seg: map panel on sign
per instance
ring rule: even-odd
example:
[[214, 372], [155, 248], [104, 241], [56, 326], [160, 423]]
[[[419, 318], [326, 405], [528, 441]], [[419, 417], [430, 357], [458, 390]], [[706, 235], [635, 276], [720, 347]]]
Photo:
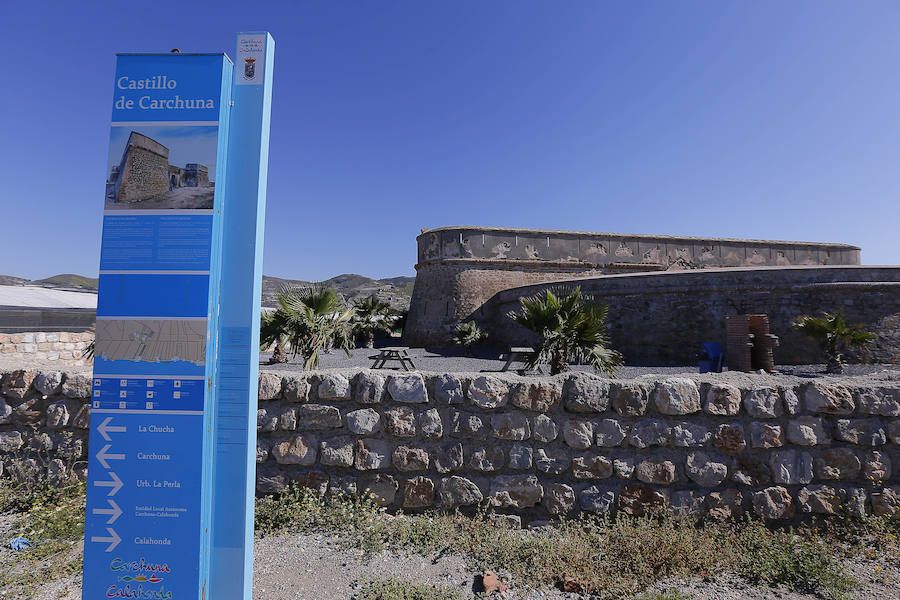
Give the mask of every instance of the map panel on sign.
[[207, 320], [98, 319], [96, 340], [95, 355], [107, 361], [188, 362], [198, 365], [205, 365]]

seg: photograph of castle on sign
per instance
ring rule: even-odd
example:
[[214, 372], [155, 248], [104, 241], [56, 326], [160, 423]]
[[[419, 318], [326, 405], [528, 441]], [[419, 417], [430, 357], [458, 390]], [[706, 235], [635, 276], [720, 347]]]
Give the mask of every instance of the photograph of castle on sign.
[[125, 127], [113, 127], [111, 131], [105, 201], [105, 209], [213, 209], [218, 128], [214, 126], [169, 127], [148, 126], [139, 128]]

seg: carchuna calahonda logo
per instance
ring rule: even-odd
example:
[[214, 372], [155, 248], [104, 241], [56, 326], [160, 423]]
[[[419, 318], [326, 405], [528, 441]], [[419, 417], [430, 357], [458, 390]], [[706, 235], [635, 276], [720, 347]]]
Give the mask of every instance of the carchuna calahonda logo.
[[255, 66], [256, 58], [246, 58], [244, 68], [244, 75], [245, 79], [251, 80], [255, 78]]

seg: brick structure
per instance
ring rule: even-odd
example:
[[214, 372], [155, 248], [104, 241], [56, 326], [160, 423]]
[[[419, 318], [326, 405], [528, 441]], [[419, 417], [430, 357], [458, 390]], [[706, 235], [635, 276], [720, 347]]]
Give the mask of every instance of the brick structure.
[[839, 244], [618, 234], [499, 228], [445, 227], [423, 232], [417, 239], [417, 274], [403, 343], [413, 346], [445, 344], [454, 327], [463, 320], [482, 318], [485, 303], [501, 291], [536, 284], [578, 278], [593, 278], [626, 273], [656, 273], [699, 269], [750, 268], [780, 266], [859, 265], [860, 249], [854, 246]]

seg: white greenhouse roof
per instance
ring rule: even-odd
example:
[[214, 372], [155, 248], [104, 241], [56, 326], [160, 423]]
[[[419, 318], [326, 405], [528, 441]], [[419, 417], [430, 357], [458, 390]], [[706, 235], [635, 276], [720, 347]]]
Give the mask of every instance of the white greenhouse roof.
[[97, 294], [90, 292], [81, 292], [53, 289], [34, 286], [10, 286], [0, 285], [0, 306], [5, 307], [50, 308], [96, 309], [97, 303]]

